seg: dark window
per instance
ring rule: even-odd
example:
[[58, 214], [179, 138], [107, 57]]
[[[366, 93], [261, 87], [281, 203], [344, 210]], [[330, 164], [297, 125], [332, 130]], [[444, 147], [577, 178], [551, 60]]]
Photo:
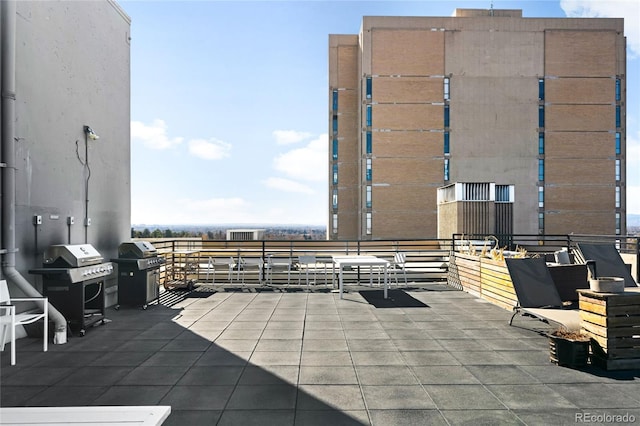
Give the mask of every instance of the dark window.
[[372, 135], [371, 131], [367, 131], [366, 134], [366, 154], [371, 154], [372, 152]]
[[339, 165], [335, 164], [333, 166], [333, 171], [332, 175], [333, 179], [332, 180], [334, 185], [338, 183], [338, 166]]
[[445, 105], [444, 108], [444, 127], [447, 128], [450, 126], [450, 114], [449, 105]]
[[448, 131], [445, 131], [444, 134], [444, 154], [450, 154], [450, 135]]
[[539, 122], [539, 128], [544, 128], [545, 126], [545, 110], [543, 105], [540, 105], [539, 108], [539, 118], [538, 116]]
[[620, 105], [616, 105], [616, 110], [615, 115], [616, 113], [615, 120], [616, 120], [615, 122], [616, 128], [620, 128], [621, 126], [621, 109]]
[[539, 154], [542, 155], [545, 153], [545, 134], [542, 132], [540, 132], [539, 135]]
[[338, 90], [333, 90], [332, 95], [332, 107], [333, 111], [337, 111], [338, 109]]
[[620, 79], [616, 79], [615, 84], [615, 99], [616, 101], [620, 101], [621, 99], [621, 81]]
[[544, 213], [539, 213], [538, 216], [538, 227], [540, 231], [543, 231], [544, 229]]
[[621, 134], [620, 132], [616, 132], [615, 137], [615, 149], [616, 155], [620, 155], [621, 153]]
[[539, 95], [538, 99], [542, 102], [545, 98], [545, 83], [543, 78], [541, 78], [538, 83]]
[[372, 107], [371, 105], [367, 105], [366, 108], [366, 126], [370, 127], [371, 125], [372, 127]]
[[372, 97], [372, 79], [371, 77], [367, 77], [366, 80], [366, 99], [371, 99]]
[[337, 115], [334, 115], [332, 121], [332, 126], [333, 132], [335, 135], [338, 131], [338, 119]]
[[538, 162], [538, 180], [540, 181], [544, 181], [545, 178], [544, 161], [543, 159], [539, 159]]
[[368, 158], [366, 160], [366, 179], [367, 181], [371, 181], [372, 179], [372, 159]]
[[335, 137], [332, 142], [332, 156], [333, 160], [337, 160], [338, 158], [338, 141]]

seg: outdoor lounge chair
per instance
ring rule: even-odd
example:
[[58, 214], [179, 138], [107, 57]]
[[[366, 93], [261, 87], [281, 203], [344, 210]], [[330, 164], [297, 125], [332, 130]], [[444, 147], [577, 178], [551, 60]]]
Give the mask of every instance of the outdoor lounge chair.
[[513, 308], [514, 312], [509, 322], [510, 326], [517, 314], [534, 317], [548, 324], [552, 322], [560, 325], [570, 331], [578, 331], [580, 327], [579, 311], [572, 309], [563, 309], [563, 304], [544, 259], [540, 258], [527, 258], [523, 259], [507, 258], [506, 262], [519, 303]]
[[625, 281], [625, 287], [637, 287], [637, 284], [632, 276], [628, 267], [624, 262], [614, 244], [596, 244], [578, 243], [576, 253], [577, 257], [584, 263], [588, 260], [592, 260], [596, 262], [598, 275], [604, 277], [622, 277]]

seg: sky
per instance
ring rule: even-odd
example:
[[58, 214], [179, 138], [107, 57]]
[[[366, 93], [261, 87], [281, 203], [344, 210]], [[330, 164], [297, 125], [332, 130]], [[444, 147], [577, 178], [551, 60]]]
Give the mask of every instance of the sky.
[[627, 41], [627, 213], [640, 214], [640, 4], [637, 0], [437, 1], [336, 1], [302, 0], [278, 1], [184, 1], [120, 0], [119, 4], [131, 18], [131, 169], [132, 225], [155, 224], [159, 225], [200, 224], [206, 225], [241, 224], [326, 225], [328, 214], [327, 130], [328, 116], [328, 34], [358, 34], [363, 16], [451, 16], [456, 8], [523, 9], [523, 17], [624, 17]]

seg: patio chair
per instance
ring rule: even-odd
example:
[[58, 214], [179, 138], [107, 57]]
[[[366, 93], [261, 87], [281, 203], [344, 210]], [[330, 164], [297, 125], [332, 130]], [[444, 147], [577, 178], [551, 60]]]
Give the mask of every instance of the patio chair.
[[628, 265], [627, 266], [619, 253], [614, 244], [599, 244], [577, 243], [576, 255], [584, 264], [588, 260], [592, 260], [596, 262], [597, 266], [598, 276], [607, 277], [622, 277], [625, 281], [625, 287], [637, 287], [637, 284], [630, 272]]
[[292, 262], [291, 258], [275, 258], [271, 254], [267, 258], [267, 263], [265, 267], [266, 271], [267, 280], [271, 286], [273, 283], [273, 273], [278, 270], [283, 271], [287, 271], [287, 285], [289, 285], [292, 266]]
[[211, 284], [215, 284], [215, 280], [216, 272], [217, 267], [226, 267], [228, 270], [228, 282], [231, 283], [233, 282], [233, 270], [236, 265], [236, 263], [233, 257], [231, 256], [221, 258], [209, 257], [208, 261], [208, 265], [206, 279], [208, 282], [210, 270], [212, 273], [213, 279]]
[[397, 252], [394, 254], [394, 258], [391, 262], [389, 268], [393, 274], [395, 279], [396, 287], [398, 284], [398, 271], [401, 271], [404, 277], [405, 287], [408, 283], [406, 269], [406, 257], [405, 253], [401, 252]]
[[[34, 298], [11, 298], [9, 294], [8, 287], [6, 280], [0, 280], [0, 325], [1, 329], [0, 336], [0, 346], [3, 352], [5, 346], [7, 334], [7, 329], [10, 329], [11, 353], [11, 365], [16, 365], [16, 341], [15, 337], [16, 331], [16, 327], [34, 323], [42, 319], [44, 321], [43, 332], [43, 350], [45, 353], [48, 349], [48, 300], [46, 297]], [[22, 303], [24, 302], [37, 302], [38, 307], [26, 312], [16, 313], [15, 308], [15, 303]]]
[[243, 286], [245, 283], [245, 274], [248, 269], [256, 268], [258, 273], [258, 283], [262, 282], [264, 277], [264, 261], [262, 257], [250, 258], [245, 258], [239, 257], [239, 273], [242, 277], [241, 282]]
[[506, 258], [506, 262], [518, 301], [517, 305], [513, 309], [513, 314], [509, 322], [510, 326], [517, 314], [533, 317], [548, 324], [552, 322], [558, 324], [571, 331], [576, 331], [580, 329], [580, 319], [578, 310], [568, 309], [563, 309], [563, 303], [556, 288], [544, 258], [526, 258], [522, 259]]

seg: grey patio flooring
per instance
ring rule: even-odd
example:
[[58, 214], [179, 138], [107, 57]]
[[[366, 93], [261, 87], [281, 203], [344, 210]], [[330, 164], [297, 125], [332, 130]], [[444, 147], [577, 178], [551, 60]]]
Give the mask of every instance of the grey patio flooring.
[[[374, 307], [358, 290], [371, 290], [351, 286], [343, 301], [332, 292], [282, 291], [234, 291], [220, 287], [201, 287], [193, 292], [170, 292], [163, 295], [163, 302], [146, 310], [124, 307], [106, 312], [110, 323], [88, 330], [85, 337], [72, 337], [66, 345], [52, 345], [49, 352], [42, 353], [39, 339], [19, 339], [17, 366], [9, 366], [9, 352], [2, 352], [0, 406], [171, 405], [172, 413], [164, 425], [352, 425], [525, 424], [530, 425], [575, 424], [578, 415], [630, 415], [640, 420], [640, 371], [608, 372], [590, 367], [582, 371], [551, 365], [547, 339], [528, 329], [508, 326], [510, 312], [442, 284], [425, 284], [406, 290], [411, 307]], [[518, 317], [515, 324], [543, 330], [539, 321]]]

